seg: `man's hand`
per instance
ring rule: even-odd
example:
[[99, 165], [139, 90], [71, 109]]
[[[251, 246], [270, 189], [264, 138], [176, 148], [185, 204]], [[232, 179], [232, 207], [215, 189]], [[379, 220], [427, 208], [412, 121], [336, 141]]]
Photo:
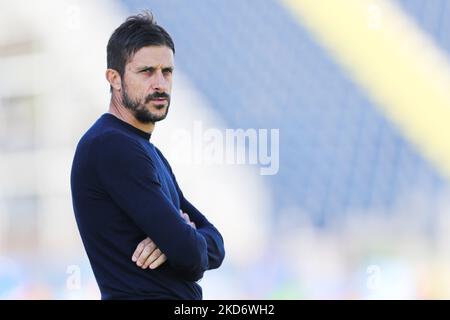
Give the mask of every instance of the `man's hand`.
[[[132, 261], [137, 263], [135, 264], [143, 269], [150, 267], [150, 269], [154, 269], [158, 267], [164, 263], [168, 258], [165, 256], [151, 239], [147, 237], [147, 238], [140, 242], [137, 247], [132, 257]], [[185, 213], [184, 214], [180, 208], [180, 214], [185, 221], [193, 228], [196, 229], [195, 223], [191, 221], [189, 215]]]
[[132, 261], [137, 263], [135, 264], [143, 269], [150, 267], [150, 269], [154, 269], [158, 267], [164, 263], [168, 258], [165, 256], [151, 239], [147, 237], [147, 238], [140, 242], [137, 247], [132, 257]]
[[180, 214], [186, 222], [187, 223], [193, 228], [196, 229], [196, 226], [194, 222], [190, 221], [190, 218], [188, 214], [187, 213], [183, 213], [181, 209], [180, 210]]

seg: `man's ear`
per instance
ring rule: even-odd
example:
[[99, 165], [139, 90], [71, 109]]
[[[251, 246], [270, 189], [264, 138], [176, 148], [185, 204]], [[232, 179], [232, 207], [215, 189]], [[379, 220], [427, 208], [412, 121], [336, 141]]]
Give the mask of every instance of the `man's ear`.
[[106, 76], [107, 81], [109, 82], [112, 88], [118, 91], [120, 91], [122, 86], [121, 83], [121, 77], [119, 73], [116, 70], [112, 69], [107, 69], [105, 74]]

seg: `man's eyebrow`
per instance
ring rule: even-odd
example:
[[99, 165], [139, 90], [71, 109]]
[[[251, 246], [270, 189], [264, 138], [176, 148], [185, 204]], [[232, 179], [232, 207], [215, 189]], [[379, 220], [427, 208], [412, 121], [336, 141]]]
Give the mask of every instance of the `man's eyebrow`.
[[150, 71], [154, 71], [155, 69], [155, 67], [149, 66], [142, 66], [137, 68], [137, 72]]
[[[137, 72], [152, 71], [156, 70], [156, 67], [152, 66], [142, 66], [137, 68]], [[174, 69], [174, 67], [172, 66], [164, 66], [160, 69], [164, 70], [168, 70], [173, 71]]]

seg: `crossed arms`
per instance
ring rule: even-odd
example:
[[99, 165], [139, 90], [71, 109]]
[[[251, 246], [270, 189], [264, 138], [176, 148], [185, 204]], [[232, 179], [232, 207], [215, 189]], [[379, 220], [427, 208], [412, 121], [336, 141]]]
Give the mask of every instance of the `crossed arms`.
[[219, 267], [223, 260], [225, 252], [222, 237], [218, 231], [196, 208], [185, 199], [167, 162], [160, 152], [155, 148], [156, 152], [165, 164], [171, 175], [180, 200], [180, 208], [185, 215], [181, 214], [178, 210], [163, 192], [158, 178], [153, 160], [138, 142], [122, 134], [112, 132], [97, 138], [93, 150], [96, 161], [96, 171], [103, 186], [116, 204], [123, 210], [148, 237], [138, 245], [131, 259], [135, 261], [138, 266], [155, 268], [166, 262], [182, 276], [186, 279], [192, 281], [198, 281], [203, 275], [204, 271]]
[[[163, 253], [161, 251], [151, 239], [148, 237], [141, 241], [136, 248], [132, 256], [132, 261], [136, 263], [137, 266], [143, 269], [149, 268], [151, 269], [155, 269], [164, 263], [167, 259], [166, 255]], [[196, 229], [195, 223], [191, 221], [189, 215], [180, 210], [180, 214], [184, 219], [192, 228]]]

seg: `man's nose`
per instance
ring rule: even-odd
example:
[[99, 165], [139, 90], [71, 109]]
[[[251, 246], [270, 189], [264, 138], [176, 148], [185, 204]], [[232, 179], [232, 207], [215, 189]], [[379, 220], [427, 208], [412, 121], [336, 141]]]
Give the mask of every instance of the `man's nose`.
[[152, 82], [152, 89], [155, 91], [166, 92], [168, 88], [168, 80], [166, 79], [160, 69], [156, 72], [155, 72], [153, 81]]

